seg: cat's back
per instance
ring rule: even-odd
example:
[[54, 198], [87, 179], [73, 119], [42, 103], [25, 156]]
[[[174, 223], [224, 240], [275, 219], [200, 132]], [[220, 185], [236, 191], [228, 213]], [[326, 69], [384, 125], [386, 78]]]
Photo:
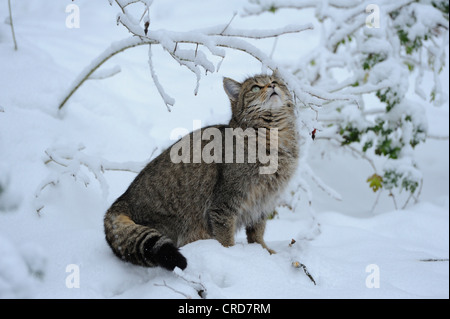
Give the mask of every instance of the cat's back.
[[[136, 215], [140, 214], [136, 211], [147, 212], [151, 211], [169, 215], [179, 212], [186, 214], [197, 212], [204, 207], [218, 180], [220, 172], [219, 162], [206, 162], [202, 156], [196, 157], [200, 149], [200, 155], [207, 141], [201, 139], [204, 130], [212, 129], [221, 132], [225, 129], [226, 125], [217, 125], [203, 128], [187, 135], [162, 152], [159, 156], [154, 159], [142, 170], [131, 184], [128, 189], [118, 200], [126, 201], [134, 208]], [[142, 220], [147, 220], [149, 216], [142, 216]], [[198, 140], [201, 144], [197, 145]]]

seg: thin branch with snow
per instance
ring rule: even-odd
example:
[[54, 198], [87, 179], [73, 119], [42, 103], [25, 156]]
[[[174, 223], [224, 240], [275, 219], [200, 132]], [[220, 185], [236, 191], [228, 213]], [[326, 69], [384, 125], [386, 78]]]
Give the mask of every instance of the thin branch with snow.
[[149, 64], [151, 76], [157, 88], [159, 93], [163, 99], [166, 106], [169, 112], [172, 110], [169, 108], [175, 104], [175, 99], [174, 99], [167, 94], [159, 81], [159, 80], [156, 74], [153, 63], [151, 45], [149, 45], [148, 53], [149, 59], [148, 64]]
[[94, 73], [87, 79], [91, 80], [100, 80], [112, 77], [117, 74], [121, 72], [121, 70], [120, 66], [117, 65], [113, 67], [113, 68], [101, 70], [98, 70]]

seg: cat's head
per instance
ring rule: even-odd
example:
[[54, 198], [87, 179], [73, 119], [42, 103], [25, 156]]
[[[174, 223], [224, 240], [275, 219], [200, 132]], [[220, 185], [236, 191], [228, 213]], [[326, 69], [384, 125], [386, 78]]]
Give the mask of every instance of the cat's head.
[[225, 91], [227, 94], [231, 102], [233, 114], [237, 114], [249, 109], [253, 109], [257, 111], [275, 111], [292, 107], [292, 97], [284, 81], [282, 81], [275, 71], [273, 75], [258, 75], [247, 79], [241, 83], [238, 82], [229, 78], [224, 78], [223, 82]]

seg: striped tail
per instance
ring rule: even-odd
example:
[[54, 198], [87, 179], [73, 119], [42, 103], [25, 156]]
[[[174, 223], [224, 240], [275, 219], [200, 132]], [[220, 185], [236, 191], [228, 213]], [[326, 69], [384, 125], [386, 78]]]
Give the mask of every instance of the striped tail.
[[116, 256], [124, 260], [140, 266], [149, 267], [159, 266], [172, 271], [176, 266], [181, 269], [185, 269], [187, 265], [187, 261], [170, 239], [154, 229], [137, 224], [129, 217], [129, 212], [128, 205], [123, 202], [116, 202], [107, 212], [104, 219], [104, 226], [106, 239]]

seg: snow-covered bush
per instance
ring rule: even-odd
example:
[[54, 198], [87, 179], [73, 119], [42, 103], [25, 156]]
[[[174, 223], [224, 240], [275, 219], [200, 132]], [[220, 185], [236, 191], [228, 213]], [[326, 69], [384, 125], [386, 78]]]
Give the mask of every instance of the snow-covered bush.
[[[444, 105], [448, 98], [443, 90], [439, 77], [445, 62], [445, 50], [448, 44], [449, 12], [449, 1], [434, 1], [428, 0], [374, 1], [346, 0], [315, 1], [303, 0], [249, 0], [244, 15], [257, 15], [266, 12], [276, 13], [280, 9], [304, 10], [308, 8], [315, 9], [316, 23], [321, 29], [321, 38], [318, 46], [307, 56], [301, 57], [297, 65], [288, 67], [303, 83], [330, 93], [344, 93], [353, 96], [357, 104], [342, 100], [331, 100], [318, 111], [317, 138], [333, 142], [341, 147], [347, 147], [369, 161], [375, 172], [367, 181], [375, 192], [383, 188], [392, 193], [393, 188], [410, 192], [410, 198], [419, 195], [422, 180], [421, 173], [414, 160], [414, 148], [426, 140], [428, 128], [425, 113], [427, 107]], [[376, 165], [374, 159], [385, 158], [385, 164]]]

